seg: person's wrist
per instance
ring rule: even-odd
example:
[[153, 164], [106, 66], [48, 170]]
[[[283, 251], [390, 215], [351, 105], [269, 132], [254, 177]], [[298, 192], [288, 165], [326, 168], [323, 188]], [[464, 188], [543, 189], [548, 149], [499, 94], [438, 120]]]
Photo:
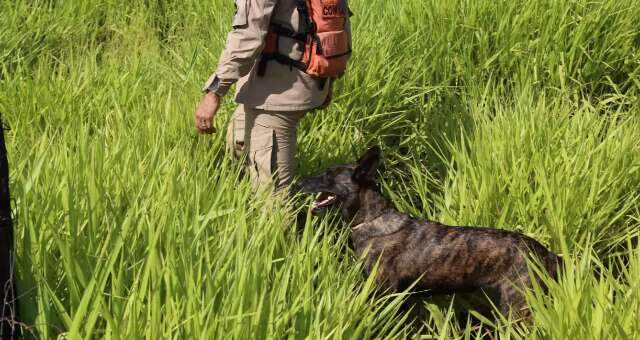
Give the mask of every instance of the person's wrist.
[[213, 93], [217, 95], [219, 99], [224, 97], [228, 91], [232, 83], [231, 81], [221, 79], [216, 75], [212, 79], [210, 84], [204, 88], [204, 93]]
[[220, 101], [222, 98], [222, 96], [221, 96], [215, 92], [211, 91], [207, 91], [205, 94], [205, 97], [210, 97], [208, 98], [212, 99], [216, 101]]

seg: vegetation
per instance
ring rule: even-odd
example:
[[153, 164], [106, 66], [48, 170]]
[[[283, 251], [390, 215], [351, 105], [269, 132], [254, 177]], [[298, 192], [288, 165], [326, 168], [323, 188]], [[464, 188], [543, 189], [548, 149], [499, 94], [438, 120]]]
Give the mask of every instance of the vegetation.
[[[41, 338], [181, 339], [328, 338], [402, 338], [409, 335], [400, 306], [404, 295], [373, 295], [373, 281], [361, 275], [359, 263], [348, 248], [346, 223], [335, 216], [308, 217], [298, 232], [296, 206], [265, 195], [253, 195], [247, 181], [239, 178], [240, 166], [225, 157], [223, 133], [202, 137], [194, 130], [192, 117], [201, 85], [216, 65], [234, 9], [231, 0], [93, 1], [0, 0], [0, 110], [11, 129], [7, 134], [14, 201], [21, 314], [28, 333]], [[353, 0], [354, 59], [348, 74], [338, 82], [331, 108], [307, 115], [299, 131], [300, 173], [309, 175], [337, 162], [351, 161], [370, 144], [379, 143], [384, 151], [383, 190], [403, 211], [452, 224], [496, 226], [529, 234], [563, 255], [567, 266], [558, 283], [548, 280], [549, 295], [536, 289], [527, 293], [534, 314], [530, 326], [516, 325], [506, 316], [479, 325], [454, 318], [451, 308], [430, 304], [423, 333], [434, 338], [477, 338], [489, 333], [501, 338], [589, 339], [640, 338], [640, 130], [640, 8], [634, 0], [509, 1]], [[230, 96], [215, 122], [222, 132], [234, 107]]]

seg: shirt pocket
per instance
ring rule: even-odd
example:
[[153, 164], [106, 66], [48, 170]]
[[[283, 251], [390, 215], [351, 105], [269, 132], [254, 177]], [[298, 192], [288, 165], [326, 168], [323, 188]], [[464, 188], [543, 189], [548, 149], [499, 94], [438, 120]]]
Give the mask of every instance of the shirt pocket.
[[233, 28], [243, 28], [247, 26], [248, 20], [248, 14], [249, 0], [235, 0], [236, 12], [232, 24]]

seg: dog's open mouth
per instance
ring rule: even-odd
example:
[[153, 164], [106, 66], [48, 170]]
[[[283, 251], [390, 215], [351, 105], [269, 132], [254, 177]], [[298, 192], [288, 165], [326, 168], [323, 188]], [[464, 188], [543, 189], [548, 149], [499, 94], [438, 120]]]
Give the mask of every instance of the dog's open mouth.
[[332, 193], [326, 192], [322, 192], [313, 204], [313, 210], [319, 210], [335, 203], [337, 199], [336, 195]]

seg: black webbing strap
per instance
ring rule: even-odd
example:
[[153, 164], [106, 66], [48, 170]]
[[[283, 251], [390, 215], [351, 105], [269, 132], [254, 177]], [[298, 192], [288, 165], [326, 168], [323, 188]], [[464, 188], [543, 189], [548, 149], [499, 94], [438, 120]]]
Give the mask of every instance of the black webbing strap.
[[266, 69], [266, 65], [268, 61], [272, 60], [276, 61], [281, 64], [299, 69], [303, 71], [307, 70], [307, 66], [304, 62], [295, 60], [283, 55], [276, 53], [272, 53], [268, 54], [263, 54], [259, 63], [257, 73], [258, 76], [264, 76]]
[[271, 23], [270, 28], [270, 32], [276, 33], [276, 45], [274, 53], [262, 53], [261, 58], [258, 64], [257, 74], [260, 78], [265, 74], [268, 61], [274, 60], [284, 65], [297, 68], [305, 72], [308, 66], [304, 62], [292, 59], [287, 56], [282, 55], [278, 53], [278, 45], [279, 37], [282, 36], [296, 40], [305, 44], [310, 33], [315, 33], [316, 28], [315, 25], [311, 19], [307, 4], [307, 0], [296, 0], [295, 3], [299, 18], [299, 27], [297, 32], [276, 23]]
[[272, 32], [276, 34], [276, 35], [283, 36], [296, 40], [303, 42], [307, 41], [306, 40], [307, 35], [303, 33], [299, 32], [296, 32], [288, 28], [278, 24], [272, 23], [270, 26], [270, 32]]
[[[273, 60], [278, 62], [281, 64], [299, 69], [306, 72], [307, 66], [304, 62], [298, 61], [276, 53], [275, 54], [271, 54], [263, 54], [260, 61], [258, 65], [257, 75], [261, 77], [265, 74], [268, 61]], [[320, 78], [318, 84], [320, 90], [323, 91], [330, 78]]]
[[310, 17], [310, 13], [309, 9], [307, 5], [307, 0], [296, 0], [296, 8], [298, 12], [299, 18], [299, 33], [306, 35], [310, 33], [315, 33], [315, 26], [313, 22]]
[[329, 78], [321, 78], [319, 82], [319, 86], [320, 90], [324, 90], [325, 87]]
[[267, 55], [263, 53], [260, 57], [260, 61], [258, 63], [257, 73], [256, 73], [258, 77], [262, 77], [265, 75], [267, 63], [269, 59]]

